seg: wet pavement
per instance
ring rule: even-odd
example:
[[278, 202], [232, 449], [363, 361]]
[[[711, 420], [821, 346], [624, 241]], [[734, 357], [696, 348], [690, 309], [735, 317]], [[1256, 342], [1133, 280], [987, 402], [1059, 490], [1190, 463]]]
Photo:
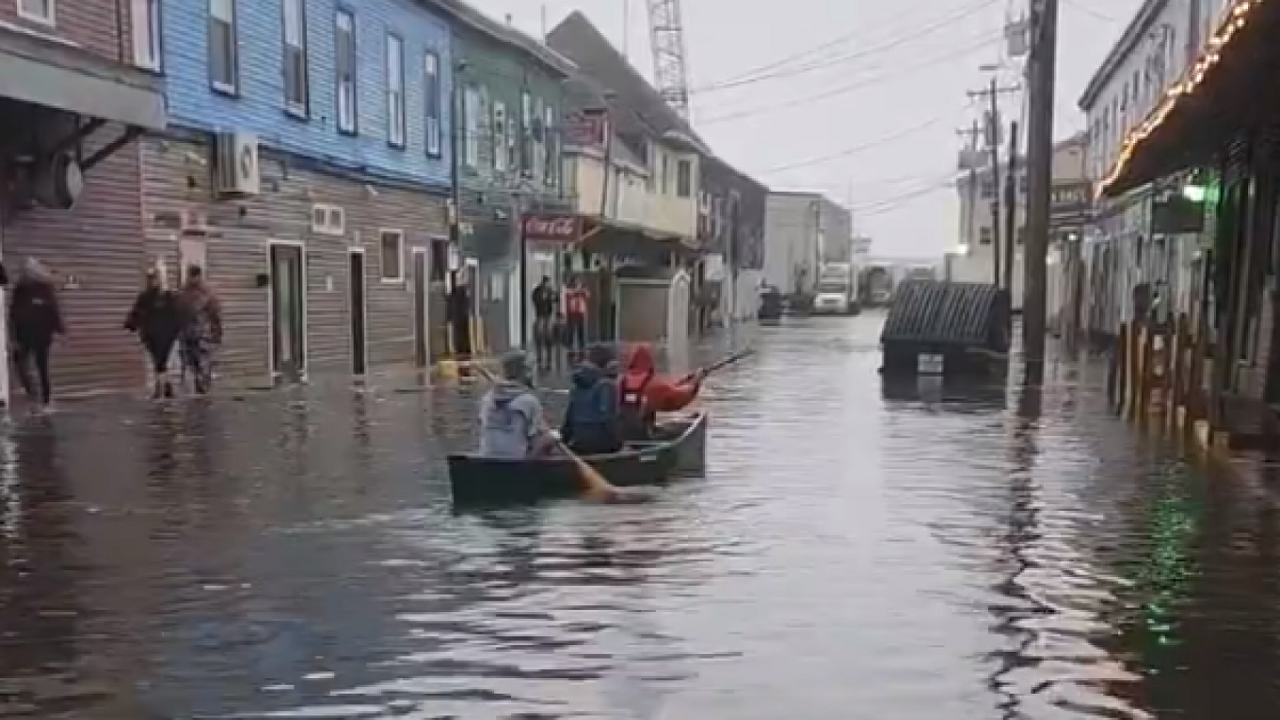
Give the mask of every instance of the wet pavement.
[[1105, 412], [1093, 369], [1055, 362], [1041, 393], [1010, 388], [883, 387], [877, 374], [879, 316], [794, 321], [742, 335], [759, 352], [711, 380], [705, 403], [714, 413], [707, 476], [667, 489], [648, 506], [595, 507], [573, 502], [480, 515], [451, 515], [442, 455], [471, 445], [472, 400], [454, 388], [421, 393], [391, 384], [359, 394], [329, 389], [157, 405], [127, 402], [70, 405], [50, 418], [17, 420], [0, 441], [0, 717], [151, 718], [577, 718], [701, 720], [984, 720], [990, 718], [1274, 718], [1280, 705], [1280, 516], [1266, 491], [1203, 475]]

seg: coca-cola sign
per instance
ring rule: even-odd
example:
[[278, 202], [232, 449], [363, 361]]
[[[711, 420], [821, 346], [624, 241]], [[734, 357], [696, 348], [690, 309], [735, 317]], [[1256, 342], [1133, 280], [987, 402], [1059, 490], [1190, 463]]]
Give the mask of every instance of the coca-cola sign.
[[523, 219], [525, 239], [533, 241], [570, 243], [578, 240], [581, 234], [580, 229], [581, 225], [579, 217], [568, 215], [526, 215]]

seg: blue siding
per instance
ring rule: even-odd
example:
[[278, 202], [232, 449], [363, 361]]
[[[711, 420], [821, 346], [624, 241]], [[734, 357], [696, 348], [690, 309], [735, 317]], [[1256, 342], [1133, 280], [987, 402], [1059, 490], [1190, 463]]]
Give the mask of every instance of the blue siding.
[[[334, 0], [307, 0], [306, 30], [309, 70], [310, 120], [299, 120], [285, 114], [283, 59], [283, 12], [280, 0], [237, 0], [240, 97], [227, 97], [212, 90], [208, 77], [207, 0], [189, 0], [165, 5], [163, 21], [169, 110], [173, 124], [206, 131], [244, 131], [256, 133], [265, 145], [378, 177], [446, 188], [450, 185], [450, 127], [452, 68], [451, 31], [444, 20], [425, 11], [412, 0], [363, 0], [341, 3]], [[353, 10], [357, 24], [359, 136], [339, 135], [336, 121], [335, 14], [339, 6]], [[386, 35], [392, 28], [405, 42], [407, 146], [402, 150], [387, 145], [385, 58]], [[440, 55], [442, 158], [430, 158], [425, 153], [423, 57], [429, 49]]]

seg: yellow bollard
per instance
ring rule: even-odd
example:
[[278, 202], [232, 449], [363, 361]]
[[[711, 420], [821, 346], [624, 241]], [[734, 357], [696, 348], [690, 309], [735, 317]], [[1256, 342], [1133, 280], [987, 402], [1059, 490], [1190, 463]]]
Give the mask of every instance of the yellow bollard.
[[439, 379], [446, 382], [457, 381], [459, 377], [459, 371], [458, 364], [455, 360], [449, 359], [442, 359], [436, 363], [436, 374]]

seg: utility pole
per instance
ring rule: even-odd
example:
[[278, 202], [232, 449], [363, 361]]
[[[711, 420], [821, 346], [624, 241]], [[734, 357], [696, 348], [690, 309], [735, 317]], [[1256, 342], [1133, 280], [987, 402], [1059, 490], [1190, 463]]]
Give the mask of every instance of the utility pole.
[[[995, 76], [993, 74], [988, 88], [981, 91], [970, 91], [969, 97], [985, 99], [990, 105], [987, 111], [986, 134], [986, 144], [990, 154], [991, 190], [991, 216], [993, 251], [992, 283], [999, 288], [1001, 284], [1001, 229], [1002, 220], [1000, 196], [1001, 192], [999, 147], [1003, 126], [999, 110], [998, 98], [999, 94], [1019, 92], [1019, 87], [999, 87]], [[1005, 262], [1012, 262], [1012, 255]]]
[[974, 120], [971, 128], [957, 130], [957, 134], [967, 138], [965, 155], [963, 159], [968, 171], [968, 186], [966, 196], [967, 210], [962, 218], [965, 224], [966, 242], [970, 252], [974, 252], [974, 246], [979, 244], [976, 219], [979, 194], [978, 184], [979, 180], [976, 161], [978, 146], [978, 138], [982, 132], [978, 122]]
[[1023, 341], [1027, 381], [1034, 382], [1042, 381], [1046, 336], [1046, 312], [1047, 256], [1049, 241], [1051, 174], [1053, 147], [1053, 117], [1055, 88], [1058, 0], [1032, 0], [1030, 22], [1030, 40], [1028, 74], [1029, 95], [1027, 165], [1028, 182], [1027, 225], [1024, 258]]
[[1014, 266], [1016, 258], [1016, 219], [1018, 203], [1018, 162], [1019, 124], [1016, 120], [1011, 123], [1008, 156], [1008, 163], [1004, 191], [1006, 207], [1005, 218], [1005, 252], [1006, 262], [1003, 268], [1003, 285], [1012, 294], [1014, 290]]

